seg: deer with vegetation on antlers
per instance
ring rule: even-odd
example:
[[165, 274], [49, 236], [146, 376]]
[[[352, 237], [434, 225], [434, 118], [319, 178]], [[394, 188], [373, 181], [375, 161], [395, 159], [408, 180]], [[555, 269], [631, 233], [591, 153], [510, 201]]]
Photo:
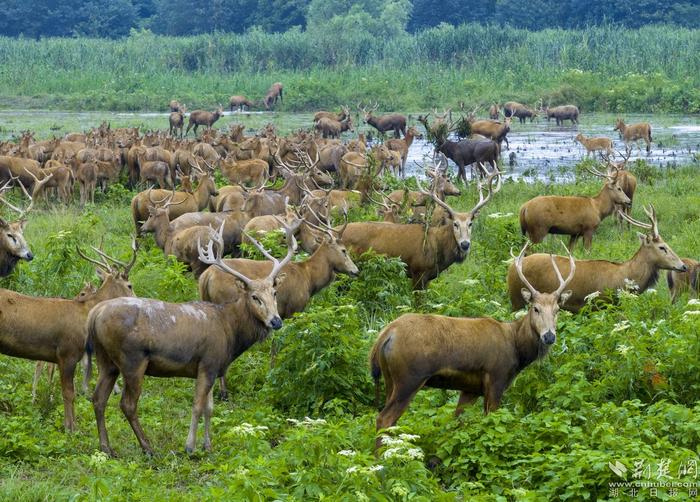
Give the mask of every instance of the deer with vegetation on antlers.
[[[634, 225], [647, 230], [647, 234], [638, 233], [641, 246], [632, 259], [619, 263], [602, 260], [576, 260], [576, 266], [578, 271], [569, 286], [572, 292], [571, 298], [564, 308], [576, 313], [584, 306], [589, 295], [602, 293], [608, 290], [624, 289], [631, 281], [640, 293], [653, 286], [658, 280], [659, 271], [663, 269], [686, 273], [688, 267], [659, 235], [657, 218], [654, 206], [644, 210], [651, 223], [642, 223], [620, 212], [620, 216]], [[523, 271], [529, 282], [542, 291], [552, 291], [556, 286], [556, 280], [549, 269], [547, 255], [534, 253], [523, 260]], [[512, 265], [508, 272], [507, 283], [512, 306], [515, 311], [522, 308], [524, 304], [518, 293], [523, 283]], [[555, 257], [559, 267], [566, 273], [566, 259], [562, 257]]]
[[[212, 389], [215, 379], [224, 375], [229, 365], [253, 344], [266, 338], [270, 330], [282, 328], [282, 321], [278, 313], [276, 301], [277, 280], [282, 268], [290, 262], [293, 256], [294, 236], [287, 233], [288, 252], [281, 263], [258, 244], [259, 249], [273, 264], [271, 271], [263, 279], [252, 279], [226, 265], [223, 261], [221, 252], [214, 254], [214, 241], [209, 241], [207, 248], [199, 247], [200, 258], [205, 264], [213, 265], [237, 278], [238, 286], [244, 291], [235, 300], [220, 305], [207, 302], [171, 303], [151, 299], [123, 298], [102, 302], [91, 311], [87, 321], [88, 331], [87, 352], [95, 353], [99, 371], [99, 376], [93, 400], [101, 450], [110, 455], [116, 455], [110, 444], [105, 423], [105, 410], [113, 385], [121, 372], [124, 383], [120, 406], [145, 453], [152, 454], [153, 450], [143, 431], [137, 415], [137, 406], [145, 376], [184, 377], [196, 380], [191, 422], [185, 448], [188, 453], [194, 452], [199, 419], [204, 415], [204, 449], [211, 449], [210, 422], [213, 409]], [[217, 240], [221, 240], [221, 228]]]
[[[460, 390], [460, 395], [455, 414], [460, 415], [465, 405], [471, 404], [480, 396], [484, 396], [484, 414], [498, 409], [503, 394], [518, 374], [535, 360], [542, 358], [556, 341], [557, 319], [560, 306], [565, 304], [572, 292], [565, 290], [574, 277], [576, 263], [569, 252], [569, 271], [566, 280], [552, 255], [550, 269], [557, 276], [558, 286], [552, 293], [541, 292], [528, 282], [522, 271], [522, 262], [527, 243], [513, 265], [521, 278], [524, 286], [519, 292], [522, 299], [529, 307], [526, 315], [515, 321], [503, 322], [490, 318], [456, 318], [425, 314], [405, 314], [388, 325], [379, 335], [370, 354], [370, 369], [379, 393], [378, 382], [380, 375], [384, 377], [386, 392], [386, 402], [375, 423], [378, 431], [395, 425], [417, 392], [424, 387]], [[377, 447], [381, 447], [381, 438], [377, 438]]]

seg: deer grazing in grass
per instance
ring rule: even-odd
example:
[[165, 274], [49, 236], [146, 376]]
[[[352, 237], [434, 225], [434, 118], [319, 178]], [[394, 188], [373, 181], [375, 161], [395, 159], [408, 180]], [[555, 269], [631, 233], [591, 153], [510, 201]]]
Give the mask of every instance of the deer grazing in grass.
[[27, 243], [23, 234], [24, 229], [27, 222], [27, 218], [33, 207], [36, 197], [37, 192], [51, 179], [52, 175], [48, 175], [43, 179], [34, 184], [33, 195], [30, 195], [22, 183], [18, 181], [19, 185], [26, 196], [30, 201], [29, 205], [24, 209], [14, 205], [7, 201], [4, 197], [3, 194], [11, 188], [11, 184], [16, 179], [10, 178], [0, 189], [0, 201], [11, 209], [19, 214], [19, 218], [13, 222], [9, 222], [0, 217], [0, 277], [6, 277], [13, 271], [16, 265], [19, 260], [32, 261], [34, 256]]
[[85, 322], [91, 308], [106, 299], [133, 295], [132, 287], [128, 280], [128, 274], [135, 261], [136, 255], [136, 243], [132, 242], [133, 256], [128, 264], [110, 257], [100, 250], [93, 248], [101, 257], [97, 259], [89, 258], [78, 249], [79, 255], [97, 266], [96, 271], [102, 283], [98, 289], [74, 300], [54, 298], [31, 297], [7, 290], [0, 290], [0, 302], [3, 306], [0, 318], [0, 353], [15, 357], [52, 363], [58, 366], [60, 376], [64, 407], [64, 428], [70, 432], [75, 431], [75, 420], [73, 407], [74, 397], [74, 377], [76, 366], [85, 353]]
[[[639, 233], [641, 247], [632, 258], [624, 262], [619, 263], [602, 260], [576, 260], [577, 273], [569, 286], [572, 292], [571, 298], [564, 308], [576, 313], [586, 304], [586, 297], [594, 293], [603, 293], [608, 290], [624, 289], [632, 281], [640, 294], [657, 283], [659, 270], [669, 270], [677, 272], [687, 272], [688, 267], [659, 235], [657, 218], [655, 208], [644, 209], [651, 223], [643, 223], [628, 216], [624, 213], [619, 214], [633, 225], [647, 230], [646, 234]], [[556, 280], [547, 266], [548, 256], [543, 254], [533, 254], [523, 260], [523, 272], [528, 281], [541, 291], [552, 291], [556, 286]], [[523, 307], [523, 301], [518, 293], [523, 283], [511, 265], [508, 274], [507, 283], [513, 311]], [[562, 257], [555, 257], [558, 265], [565, 274], [567, 272], [566, 259]]]
[[[184, 377], [196, 380], [191, 423], [185, 447], [186, 453], [194, 452], [199, 419], [204, 415], [204, 450], [211, 450], [210, 421], [213, 410], [212, 388], [216, 378], [224, 376], [229, 365], [253, 344], [266, 338], [270, 330], [282, 328], [282, 321], [277, 310], [276, 297], [277, 277], [293, 256], [294, 236], [287, 233], [288, 253], [281, 262], [272, 256], [257, 242], [256, 245], [273, 264], [269, 274], [261, 279], [252, 279], [226, 265], [221, 254], [214, 253], [214, 241], [209, 241], [207, 248], [199, 247], [200, 259], [206, 264], [215, 266], [237, 278], [238, 286], [244, 291], [235, 300], [222, 304], [195, 302], [180, 304], [148, 299], [124, 298], [102, 302], [91, 311], [87, 321], [88, 335], [86, 347], [88, 354], [94, 352], [99, 370], [99, 377], [93, 397], [93, 401], [101, 450], [110, 455], [116, 455], [109, 442], [105, 422], [105, 411], [110, 394], [118, 375], [122, 373], [124, 384], [120, 406], [145, 453], [152, 454], [153, 450], [143, 431], [137, 415], [137, 406], [145, 375], [164, 377]], [[221, 242], [221, 228], [217, 240]]]
[[276, 105], [278, 99], [283, 103], [283, 83], [277, 82], [272, 84], [272, 85], [263, 99], [263, 103], [265, 107], [268, 111], [273, 109], [274, 105]]
[[245, 109], [249, 110], [255, 105], [246, 97], [242, 95], [235, 95], [230, 97], [229, 101], [230, 111], [233, 112], [235, 108], [240, 112], [247, 110]]
[[481, 210], [501, 188], [501, 173], [496, 171], [487, 178], [488, 193], [485, 198], [479, 182], [479, 202], [469, 212], [457, 212], [437, 197], [434, 191], [429, 192], [422, 190], [424, 194], [432, 198], [435, 203], [448, 213], [448, 220], [443, 224], [425, 229], [423, 224], [396, 224], [381, 222], [355, 222], [348, 225], [343, 235], [343, 243], [357, 253], [363, 253], [371, 248], [379, 254], [400, 258], [407, 266], [407, 271], [412, 280], [414, 289], [425, 289], [429, 281], [437, 277], [439, 273], [454, 263], [462, 262], [466, 258], [471, 246], [471, 232], [473, 222]]
[[205, 126], [207, 130], [210, 130], [213, 124], [224, 115], [223, 108], [220, 104], [219, 107], [213, 112], [201, 110], [195, 110], [190, 113], [188, 125], [185, 133], [185, 137], [193, 126], [194, 128], [194, 135], [196, 136], [198, 126]]
[[650, 153], [652, 140], [651, 125], [647, 122], [626, 125], [623, 119], [617, 118], [614, 130], [619, 131], [621, 139], [628, 145], [633, 142], [635, 143], [641, 152], [641, 148], [639, 145], [639, 140], [644, 140], [646, 144], [646, 149], [647, 153]]
[[[419, 390], [424, 387], [458, 390], [460, 394], [455, 413], [460, 415], [466, 405], [472, 404], [480, 396], [484, 396], [484, 414], [498, 409], [503, 394], [518, 374], [533, 362], [545, 356], [556, 340], [557, 318], [560, 306], [564, 305], [572, 293], [565, 290], [573, 278], [577, 267], [573, 257], [569, 253], [569, 270], [566, 280], [562, 275], [563, 270], [551, 255], [549, 269], [556, 277], [558, 285], [550, 294], [537, 289], [523, 276], [522, 263], [527, 244], [516, 259], [513, 265], [525, 286], [517, 292], [528, 307], [526, 315], [515, 321], [503, 322], [490, 318], [456, 318], [425, 314], [405, 314], [386, 326], [379, 335], [370, 354], [370, 366], [379, 397], [378, 379], [383, 375], [386, 392], [386, 402], [376, 421], [377, 431], [394, 426]], [[377, 438], [376, 448], [381, 447], [381, 438]]]
[[[281, 270], [281, 279], [276, 289], [277, 293], [276, 301], [279, 314], [282, 319], [287, 319], [295, 313], [303, 311], [313, 295], [319, 292], [334, 280], [336, 273], [343, 273], [355, 276], [359, 271], [341, 241], [343, 229], [337, 232], [327, 227], [321, 228], [313, 225], [323, 232], [316, 249], [305, 261], [287, 263]], [[216, 267], [210, 267], [199, 277], [199, 292], [202, 300], [219, 304], [236, 300], [244, 293], [238, 285], [236, 279]], [[259, 279], [268, 275], [273, 265], [268, 261], [262, 261], [243, 259], [229, 259], [223, 261], [227, 266], [252, 279]], [[225, 400], [227, 396], [225, 379], [222, 375], [220, 382], [220, 397]], [[287, 232], [292, 233], [295, 228], [281, 223]]]
[[606, 180], [604, 185], [598, 195], [594, 197], [576, 196], [538, 196], [528, 201], [521, 206], [519, 216], [522, 233], [527, 236], [533, 243], [541, 243], [549, 233], [569, 235], [570, 239], [568, 248], [572, 250], [579, 237], [583, 236], [583, 242], [585, 250], [590, 250], [593, 234], [604, 218], [612, 214], [615, 209], [616, 205], [630, 205], [631, 201], [622, 188], [616, 175], [610, 175], [600, 172], [593, 168], [586, 168], [593, 174]]
[[407, 119], [405, 115], [396, 113], [387, 114], [379, 116], [372, 115], [377, 110], [379, 105], [377, 104], [369, 110], [362, 108], [361, 109], [364, 114], [364, 122], [372, 126], [382, 135], [388, 131], [393, 130], [396, 138], [400, 138], [401, 134], [406, 135], [406, 125]]

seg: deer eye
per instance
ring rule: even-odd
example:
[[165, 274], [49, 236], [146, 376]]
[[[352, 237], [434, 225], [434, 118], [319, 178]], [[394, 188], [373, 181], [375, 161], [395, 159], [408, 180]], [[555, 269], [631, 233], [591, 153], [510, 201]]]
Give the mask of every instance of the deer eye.
[[660, 246], [660, 248], [659, 249], [665, 253], [669, 252], [668, 251], [666, 247], [664, 246]]
[[537, 307], [533, 307], [533, 311], [538, 314], [540, 314], [540, 309]]
[[260, 303], [261, 303], [260, 299], [257, 295], [253, 295], [252, 298], [255, 302]]

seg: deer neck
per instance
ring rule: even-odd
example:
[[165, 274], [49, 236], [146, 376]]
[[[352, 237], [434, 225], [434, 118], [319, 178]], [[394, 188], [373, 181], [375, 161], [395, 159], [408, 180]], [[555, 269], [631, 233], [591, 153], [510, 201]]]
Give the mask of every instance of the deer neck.
[[199, 211], [202, 211], [206, 206], [208, 202], [209, 196], [208, 181], [208, 177], [206, 182], [201, 179], [196, 191], [192, 194], [187, 194], [186, 197], [193, 197]]
[[410, 147], [412, 144], [414, 139], [414, 135], [410, 133], [407, 133], [404, 138], [405, 143], [407, 148], [411, 148]]
[[309, 279], [311, 290], [311, 295], [315, 294], [329, 284], [333, 279], [334, 275], [334, 271], [329, 262], [328, 255], [327, 246], [323, 244], [316, 249], [316, 251], [306, 260], [298, 264], [299, 268], [304, 271], [305, 274]]
[[163, 216], [165, 217], [160, 217], [154, 230], [154, 239], [159, 248], [164, 249], [168, 241], [172, 238], [173, 232], [171, 225], [167, 216]]
[[247, 304], [247, 296], [243, 294], [240, 298], [232, 302], [221, 305], [220, 307], [230, 328], [230, 346], [231, 358], [234, 359], [249, 348], [256, 343], [265, 339], [269, 333], [269, 329], [252, 314]]
[[461, 263], [466, 258], [466, 254], [459, 249], [454, 237], [451, 220], [449, 224], [429, 228], [425, 246], [429, 246], [429, 249], [425, 249], [425, 255], [430, 254], [435, 257], [435, 262], [439, 272], [447, 268], [452, 264], [456, 262]]
[[540, 342], [538, 334], [533, 332], [530, 323], [530, 311], [526, 315], [519, 319], [510, 323], [516, 354], [518, 361], [518, 371], [522, 370], [536, 360], [541, 358], [548, 353], [548, 347]]
[[659, 274], [659, 269], [650, 258], [649, 254], [645, 247], [641, 246], [635, 255], [629, 260], [621, 265], [624, 278], [628, 279], [634, 282], [639, 288], [640, 293], [656, 284]]
[[599, 215], [601, 220], [609, 215], [613, 212], [615, 205], [610, 195], [606, 182], [601, 190], [598, 195], [592, 198], [594, 204], [598, 210]]

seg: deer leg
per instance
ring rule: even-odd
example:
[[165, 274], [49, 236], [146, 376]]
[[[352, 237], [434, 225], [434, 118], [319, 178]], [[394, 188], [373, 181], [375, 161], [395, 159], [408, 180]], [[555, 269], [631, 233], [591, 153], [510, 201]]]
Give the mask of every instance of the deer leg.
[[487, 414], [498, 409], [504, 391], [507, 386], [507, 383], [504, 378], [496, 378], [492, 375], [488, 373], [484, 375], [484, 413]]
[[56, 364], [50, 363], [48, 363], [47, 370], [48, 377], [49, 393], [49, 401], [53, 403], [53, 379], [56, 367]]
[[575, 245], [577, 240], [578, 240], [579, 235], [577, 234], [574, 234], [570, 235], [569, 245], [568, 249], [571, 251]]
[[219, 396], [220, 400], [225, 401], [228, 399], [228, 395], [226, 383], [225, 375], [222, 375], [219, 379], [220, 388], [219, 392]]
[[[137, 438], [141, 447], [147, 455], [152, 455], [153, 451], [146, 437], [138, 418], [137, 411], [137, 407], [142, 388], [145, 371], [148, 365], [148, 359], [145, 358], [135, 364], [130, 364], [122, 370], [124, 382], [124, 387], [120, 403], [120, 407]], [[112, 387], [107, 390], [112, 390]]]
[[[376, 428], [377, 432], [383, 429], [394, 426], [400, 417], [404, 412], [417, 392], [422, 387], [426, 380], [419, 381], [417, 387], [404, 385], [403, 390], [395, 387], [391, 397], [384, 408], [379, 414], [376, 421]], [[382, 446], [381, 437], [377, 437], [375, 445], [376, 450]], [[414, 390], [407, 390], [411, 388]]]
[[590, 251], [592, 244], [593, 231], [591, 230], [589, 231], [584, 232], [583, 239], [584, 245], [584, 249], [588, 252]]
[[466, 391], [461, 391], [457, 405], [455, 411], [455, 417], [460, 416], [463, 412], [465, 406], [473, 404], [479, 396], [475, 394], [464, 392]]
[[74, 432], [75, 428], [74, 407], [73, 409], [75, 395], [74, 386], [74, 379], [75, 371], [78, 360], [66, 359], [59, 355], [58, 362], [64, 408], [64, 427], [67, 432]]
[[211, 418], [213, 411], [214, 406], [213, 393], [213, 385], [207, 396], [207, 401], [206, 405], [204, 409], [204, 434], [203, 447], [205, 451], [211, 451], [210, 424]]
[[36, 363], [34, 375], [32, 383], [32, 403], [36, 403], [36, 397], [37, 393], [38, 383], [40, 379], [41, 373], [46, 363], [43, 361], [37, 361]]
[[82, 356], [81, 362], [83, 370], [82, 389], [83, 394], [87, 395], [89, 391], [89, 383], [91, 376], [91, 367], [88, 362], [89, 357], [87, 353]]
[[[199, 420], [203, 413], [205, 408], [208, 404], [209, 397], [211, 393], [214, 381], [214, 376], [200, 369], [196, 382], [190, 427], [185, 447], [186, 453], [191, 454], [195, 451], [196, 437]], [[205, 436], [205, 443], [207, 438]]]
[[116, 454], [110, 445], [105, 423], [105, 409], [113, 387], [119, 374], [118, 368], [107, 356], [96, 353], [96, 357], [99, 368], [99, 374], [98, 379], [93, 396], [93, 406], [95, 413], [99, 437], [100, 449], [112, 457], [116, 456]]

